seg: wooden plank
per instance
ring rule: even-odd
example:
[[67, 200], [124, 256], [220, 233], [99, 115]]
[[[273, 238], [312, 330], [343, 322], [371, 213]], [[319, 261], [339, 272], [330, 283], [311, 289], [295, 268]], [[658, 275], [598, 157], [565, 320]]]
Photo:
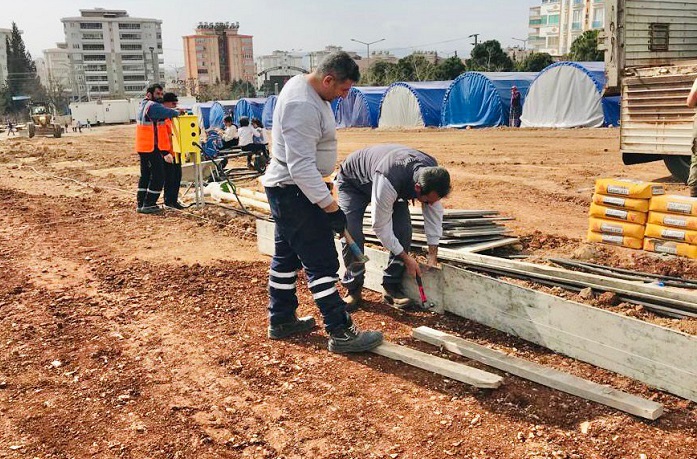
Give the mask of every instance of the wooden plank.
[[478, 274], [443, 263], [440, 303], [444, 310], [521, 338], [574, 358], [641, 381], [649, 385], [697, 402], [697, 337], [605, 310], [582, 304]]
[[434, 373], [480, 388], [495, 389], [501, 385], [503, 378], [495, 374], [486, 372], [460, 363], [454, 362], [406, 347], [384, 341], [381, 345], [371, 351], [376, 354], [395, 360], [401, 361], [415, 367]]
[[462, 253], [464, 252], [475, 253], [502, 247], [515, 244], [519, 242], [519, 238], [508, 237], [510, 238], [503, 238], [491, 241], [469, 244], [456, 249], [444, 248], [439, 248], [439, 257], [442, 257], [443, 253], [447, 254], [452, 253]]
[[428, 327], [423, 326], [413, 329], [414, 338], [443, 348], [454, 353], [498, 369], [532, 381], [588, 400], [594, 401], [643, 418], [654, 420], [663, 415], [663, 406], [658, 403], [617, 390], [609, 386], [598, 384], [588, 380], [494, 350], [466, 340]]

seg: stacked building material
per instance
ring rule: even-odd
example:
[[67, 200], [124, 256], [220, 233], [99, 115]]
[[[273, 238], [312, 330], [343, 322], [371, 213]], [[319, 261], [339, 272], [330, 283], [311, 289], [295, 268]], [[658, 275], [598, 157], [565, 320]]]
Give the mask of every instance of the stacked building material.
[[596, 179], [595, 192], [589, 213], [589, 228], [587, 237], [590, 242], [599, 242], [617, 245], [640, 250], [644, 245], [643, 241], [651, 198], [665, 194], [664, 186], [658, 184], [627, 179]]
[[652, 198], [650, 204], [650, 209], [645, 234], [644, 249], [648, 251], [678, 255], [697, 259], [697, 198], [675, 195], [666, 195]]
[[[479, 210], [447, 209], [444, 214], [443, 225], [443, 236], [439, 243], [440, 247], [457, 248], [478, 245], [496, 247], [515, 243], [518, 239], [510, 237], [510, 230], [501, 223], [513, 218], [500, 216], [499, 212], [492, 210]], [[427, 247], [424, 227], [424, 217], [419, 207], [410, 208], [412, 227], [412, 247]], [[371, 213], [368, 207], [364, 219], [364, 232], [367, 242], [380, 243], [371, 227]]]

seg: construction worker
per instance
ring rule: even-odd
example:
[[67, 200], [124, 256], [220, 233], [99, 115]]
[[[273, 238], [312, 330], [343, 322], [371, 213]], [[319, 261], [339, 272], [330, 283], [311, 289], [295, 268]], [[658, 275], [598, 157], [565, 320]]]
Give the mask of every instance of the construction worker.
[[[697, 115], [694, 116], [693, 123], [693, 139], [691, 163], [687, 183], [691, 197], [697, 197]], [[696, 79], [687, 98], [687, 106], [690, 108], [697, 108], [697, 81]]]
[[269, 285], [269, 339], [279, 339], [298, 333], [310, 332], [315, 326], [315, 319], [311, 316], [300, 318], [296, 316], [298, 301], [295, 290], [298, 269], [304, 267], [313, 297], [322, 314], [325, 328], [329, 335], [328, 349], [338, 353], [367, 351], [382, 344], [382, 332], [359, 331], [347, 311], [337, 289], [339, 263], [333, 233], [342, 234], [346, 227], [346, 217], [332, 196], [323, 178], [333, 172], [337, 157], [336, 125], [330, 102], [340, 96], [346, 96], [351, 87], [360, 77], [358, 66], [346, 52], [338, 52], [327, 55], [312, 74], [294, 76], [285, 85], [278, 97], [273, 119], [272, 137], [274, 156], [262, 180], [275, 224], [275, 252], [270, 266]]
[[[178, 197], [181, 184], [182, 172], [181, 160], [177, 160], [174, 154], [172, 141], [170, 147], [169, 151], [175, 161], [169, 162], [165, 161], [163, 164], [164, 168], [164, 203], [165, 207], [181, 210], [185, 208], [178, 200]], [[164, 94], [162, 104], [165, 108], [176, 109], [178, 98], [176, 94], [169, 92]], [[172, 119], [165, 119], [165, 125], [171, 138], [173, 131]]]
[[[412, 277], [420, 274], [419, 265], [409, 253], [412, 236], [411, 219], [408, 202], [415, 199], [421, 202], [428, 249], [428, 265], [437, 266], [438, 243], [441, 237], [444, 210], [440, 200], [450, 193], [450, 176], [446, 169], [438, 166], [437, 161], [426, 153], [399, 144], [379, 144], [352, 152], [341, 165], [336, 179], [338, 191], [338, 202], [347, 217], [347, 230], [362, 251], [364, 246], [363, 221], [366, 208], [370, 203], [372, 227], [383, 246], [390, 251], [389, 262], [383, 274], [384, 301], [399, 310], [412, 306], [412, 302], [402, 290], [401, 283], [405, 271]], [[364, 281], [365, 267], [358, 262], [345, 243], [342, 252], [347, 269], [342, 280], [349, 293], [344, 299], [350, 312], [357, 309], [362, 303], [361, 291]]]
[[137, 196], [137, 212], [147, 214], [157, 213], [162, 210], [156, 204], [164, 184], [164, 162], [173, 163], [173, 157], [171, 153], [171, 136], [164, 123], [165, 119], [170, 119], [179, 115], [180, 111], [164, 107], [161, 103], [163, 99], [163, 89], [161, 85], [155, 84], [147, 88], [146, 95], [139, 105], [136, 117], [136, 150], [140, 156], [141, 175], [139, 180]]

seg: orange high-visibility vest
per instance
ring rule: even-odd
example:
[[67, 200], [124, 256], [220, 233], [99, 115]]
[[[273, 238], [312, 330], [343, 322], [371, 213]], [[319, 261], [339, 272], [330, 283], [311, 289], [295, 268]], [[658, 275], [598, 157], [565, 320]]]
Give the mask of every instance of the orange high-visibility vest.
[[170, 119], [166, 119], [164, 123], [165, 123], [165, 126], [167, 133], [169, 141], [169, 148], [166, 150], [168, 151], [172, 154], [174, 154], [173, 147], [172, 134], [173, 136], [173, 121]]
[[156, 150], [169, 152], [172, 148], [171, 136], [163, 121], [154, 121], [145, 118], [151, 106], [157, 102], [146, 100], [142, 100], [136, 118], [136, 152], [141, 153], [150, 153]]

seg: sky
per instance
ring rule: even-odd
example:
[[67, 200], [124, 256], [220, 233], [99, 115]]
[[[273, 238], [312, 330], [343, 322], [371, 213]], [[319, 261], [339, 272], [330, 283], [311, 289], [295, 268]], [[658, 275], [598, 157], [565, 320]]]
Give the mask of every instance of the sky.
[[10, 28], [13, 20], [22, 31], [25, 43], [33, 58], [42, 57], [42, 50], [54, 47], [56, 42], [65, 41], [60, 18], [78, 16], [80, 9], [102, 8], [127, 10], [130, 16], [162, 19], [163, 50], [166, 69], [184, 65], [182, 36], [192, 34], [198, 22], [240, 22], [240, 34], [254, 35], [254, 57], [278, 50], [296, 51], [302, 53], [323, 49], [327, 45], [336, 45], [365, 56], [366, 47], [350, 39], [370, 42], [384, 38], [382, 42], [371, 46], [371, 51], [387, 50], [401, 57], [417, 50], [437, 50], [440, 55], [451, 56], [457, 51], [459, 56], [467, 56], [472, 48], [470, 35], [478, 32], [480, 41], [497, 39], [505, 46], [523, 44], [513, 38], [527, 39], [529, 7], [541, 4], [540, 0], [323, 0], [231, 0], [98, 0], [94, 1], [72, 0], [34, 0], [30, 2], [2, 0], [1, 28]]

